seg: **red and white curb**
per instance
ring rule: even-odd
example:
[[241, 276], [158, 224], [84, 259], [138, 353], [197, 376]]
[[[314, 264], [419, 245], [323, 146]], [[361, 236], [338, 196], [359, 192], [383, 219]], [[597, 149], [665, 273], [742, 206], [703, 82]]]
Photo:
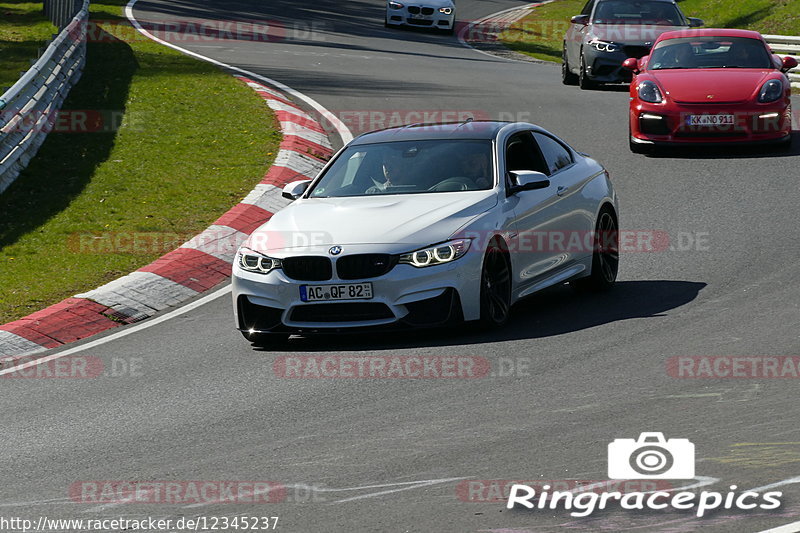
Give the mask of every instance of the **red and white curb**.
[[[231, 265], [238, 247], [254, 230], [290, 202], [281, 197], [282, 187], [291, 181], [314, 177], [333, 153], [331, 144], [322, 126], [284, 94], [243, 76], [236, 76], [257, 92], [274, 112], [280, 122], [283, 138], [275, 161], [262, 181], [239, 203], [218, 219], [204, 231], [178, 248], [136, 271], [96, 289], [73, 297], [23, 318], [0, 326], [0, 358], [11, 358], [34, 354], [91, 336], [115, 327], [140, 321], [168, 308], [174, 307], [207, 291], [231, 276]], [[10, 365], [0, 359], [0, 368]]]

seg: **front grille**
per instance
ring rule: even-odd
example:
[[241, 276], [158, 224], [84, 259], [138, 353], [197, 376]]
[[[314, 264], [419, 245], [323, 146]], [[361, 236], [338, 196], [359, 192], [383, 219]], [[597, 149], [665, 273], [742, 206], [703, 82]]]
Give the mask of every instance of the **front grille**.
[[412, 14], [419, 14], [420, 12], [420, 7], [416, 6], [409, 6], [408, 8], [408, 12]]
[[646, 46], [624, 46], [623, 49], [627, 57], [634, 57], [638, 59], [642, 58], [650, 53], [650, 47]]
[[311, 304], [296, 307], [291, 311], [290, 320], [298, 322], [350, 322], [376, 320], [394, 318], [393, 314], [386, 304], [374, 302], [362, 302], [356, 303]]
[[283, 311], [282, 309], [275, 308], [254, 304], [244, 295], [240, 295], [237, 301], [238, 312], [239, 328], [243, 330], [268, 331], [280, 325]]
[[282, 260], [282, 269], [286, 276], [293, 279], [301, 281], [324, 281], [332, 279], [332, 265], [330, 259], [326, 257], [316, 256], [300, 256], [286, 258]]
[[643, 116], [639, 116], [639, 128], [642, 134], [657, 135], [668, 135], [670, 132], [666, 118], [662, 116], [652, 115], [648, 115], [647, 117]]
[[431, 15], [434, 13], [434, 9], [429, 7], [424, 7], [421, 9], [421, 13], [424, 15]]
[[740, 130], [736, 131], [701, 130], [697, 130], [693, 131], [689, 130], [681, 130], [675, 133], [675, 137], [690, 138], [730, 138], [741, 137], [746, 133]]
[[397, 263], [397, 257], [386, 254], [359, 254], [340, 257], [337, 261], [336, 266], [337, 275], [340, 279], [347, 280], [363, 279], [381, 276], [389, 272]]
[[433, 20], [417, 19], [409, 18], [405, 20], [407, 21], [406, 22], [411, 25], [424, 26], [430, 26], [433, 24]]
[[[726, 108], [730, 106], [740, 105], [746, 103], [743, 101], [716, 101], [709, 99], [702, 101], [686, 101], [676, 100], [675, 102], [682, 105], [691, 106], [702, 106], [708, 109], [708, 112], [716, 113], [717, 106], [722, 106]], [[725, 109], [720, 112], [725, 115], [729, 110]]]
[[409, 313], [402, 319], [404, 323], [414, 326], [432, 326], [441, 325], [453, 320], [462, 320], [460, 299], [457, 292], [452, 288], [448, 288], [440, 296], [415, 302], [404, 304]]

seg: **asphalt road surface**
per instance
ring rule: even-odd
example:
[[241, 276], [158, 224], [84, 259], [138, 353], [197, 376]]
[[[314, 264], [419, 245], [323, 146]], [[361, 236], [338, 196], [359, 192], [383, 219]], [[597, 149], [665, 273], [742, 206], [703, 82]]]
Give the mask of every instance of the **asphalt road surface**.
[[[481, 116], [534, 121], [606, 164], [621, 198], [621, 228], [668, 233], [672, 249], [623, 253], [618, 287], [605, 296], [578, 296], [565, 287], [550, 290], [515, 307], [511, 325], [491, 335], [468, 330], [294, 340], [282, 352], [255, 350], [234, 329], [229, 295], [223, 295], [148, 327], [73, 354], [95, 358], [118, 375], [93, 379], [6, 379], [0, 385], [3, 454], [0, 458], [0, 516], [97, 519], [118, 517], [279, 516], [279, 532], [423, 531], [428, 532], [547, 532], [557, 530], [755, 532], [798, 521], [800, 469], [800, 414], [797, 379], [680, 379], [667, 373], [667, 361], [678, 356], [800, 356], [800, 269], [797, 244], [800, 138], [788, 154], [754, 151], [671, 152], [656, 158], [632, 155], [626, 146], [627, 91], [585, 91], [561, 85], [558, 65], [515, 62], [487, 56], [462, 46], [454, 36], [384, 29], [382, 1], [147, 0], [135, 6], [140, 21], [209, 20], [278, 20], [290, 30], [273, 43], [232, 40], [176, 43], [197, 52], [280, 81], [308, 95], [345, 119], [368, 115], [374, 128], [382, 126], [378, 112], [424, 110], [471, 111]], [[503, 499], [479, 488], [501, 486], [489, 480], [605, 480], [607, 444], [618, 438], [634, 438], [644, 431], [661, 431], [669, 438], [689, 438], [696, 445], [696, 480], [670, 482], [673, 488], [705, 482], [707, 490], [749, 489], [784, 482], [781, 509], [770, 511], [720, 511], [699, 519], [690, 512], [648, 512], [613, 509], [579, 519], [562, 510], [506, 510]], [[278, 357], [322, 354], [349, 356], [457, 356], [487, 358], [492, 368], [487, 376], [469, 379], [284, 379], [273, 370]], [[250, 504], [78, 503], [74, 500], [76, 483], [101, 480], [154, 481], [272, 481], [284, 485], [283, 502]], [[474, 19], [521, 3], [502, 0], [459, 0], [459, 19]]]

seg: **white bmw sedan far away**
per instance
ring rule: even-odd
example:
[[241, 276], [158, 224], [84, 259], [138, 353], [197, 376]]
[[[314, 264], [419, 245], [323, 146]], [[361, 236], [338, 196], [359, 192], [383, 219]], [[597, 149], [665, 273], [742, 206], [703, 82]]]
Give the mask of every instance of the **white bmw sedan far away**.
[[460, 123], [411, 125], [361, 135], [338, 152], [314, 180], [297, 181], [286, 186], [282, 194], [295, 201], [254, 232], [238, 251], [233, 267], [232, 287], [236, 326], [248, 340], [261, 346], [288, 339], [289, 335], [381, 328], [424, 327], [471, 321], [493, 328], [507, 323], [513, 303], [546, 287], [567, 282], [579, 289], [605, 290], [615, 282], [618, 266], [618, 201], [607, 172], [598, 162], [576, 151], [554, 135], [532, 124], [482, 121]]
[[409, 2], [402, 0], [388, 0], [386, 6], [385, 27], [409, 26], [421, 28], [430, 28], [442, 30], [450, 34], [455, 32], [455, 13], [456, 9], [453, 0], [413, 0]]

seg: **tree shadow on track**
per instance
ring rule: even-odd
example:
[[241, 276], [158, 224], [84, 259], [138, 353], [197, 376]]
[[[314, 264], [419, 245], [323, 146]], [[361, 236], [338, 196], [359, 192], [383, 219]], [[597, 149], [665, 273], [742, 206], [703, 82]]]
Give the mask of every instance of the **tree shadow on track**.
[[620, 321], [639, 318], [657, 318], [694, 300], [707, 283], [700, 282], [655, 280], [618, 282], [610, 292], [595, 294], [579, 294], [564, 285], [551, 288], [530, 297], [515, 305], [510, 323], [496, 331], [482, 332], [470, 324], [449, 329], [414, 330], [411, 336], [408, 331], [359, 334], [326, 335], [292, 338], [285, 347], [271, 346], [262, 350], [273, 352], [303, 352], [364, 351], [457, 345], [468, 345], [524, 339], [535, 339], [565, 334]]

